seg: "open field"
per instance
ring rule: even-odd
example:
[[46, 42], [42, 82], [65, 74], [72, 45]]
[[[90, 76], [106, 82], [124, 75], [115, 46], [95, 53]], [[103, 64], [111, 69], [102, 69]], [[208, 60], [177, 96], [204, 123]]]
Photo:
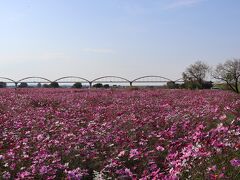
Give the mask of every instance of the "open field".
[[240, 100], [239, 95], [230, 92], [210, 90], [202, 91], [145, 89], [137, 90], [124, 89], [110, 90], [37, 89], [0, 89], [0, 179], [11, 179], [15, 178], [22, 179], [102, 179], [112, 178], [125, 179], [213, 179], [240, 179]]

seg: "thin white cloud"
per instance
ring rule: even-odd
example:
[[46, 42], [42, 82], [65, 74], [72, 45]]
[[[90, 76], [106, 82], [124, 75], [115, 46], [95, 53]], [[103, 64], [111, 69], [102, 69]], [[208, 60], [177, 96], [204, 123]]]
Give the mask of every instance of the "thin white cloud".
[[2, 54], [0, 57], [0, 62], [3, 63], [19, 63], [17, 62], [23, 63], [24, 61], [24, 63], [36, 61], [51, 61], [68, 60], [69, 58], [69, 57], [63, 53], [59, 52], [45, 52], [43, 53], [25, 53], [7, 54]]
[[171, 9], [180, 8], [187, 7], [191, 7], [195, 6], [204, 1], [205, 0], [174, 0], [173, 2], [165, 6], [165, 9]]
[[115, 51], [111, 49], [105, 48], [83, 48], [82, 51], [86, 52], [95, 53], [110, 54], [114, 53]]

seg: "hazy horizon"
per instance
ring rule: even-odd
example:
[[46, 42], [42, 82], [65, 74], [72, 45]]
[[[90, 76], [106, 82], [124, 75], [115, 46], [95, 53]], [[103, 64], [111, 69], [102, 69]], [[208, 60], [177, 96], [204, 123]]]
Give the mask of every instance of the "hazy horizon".
[[100, 76], [109, 75], [122, 76], [130, 80], [145, 75], [160, 75], [174, 80], [180, 78], [182, 73], [188, 65], [200, 60], [212, 66], [233, 58], [240, 58], [240, 20], [240, 1], [234, 0], [230, 1], [222, 0], [101, 0], [37, 0], [12, 0], [0, 1], [0, 76], [8, 77], [17, 80], [29, 76], [41, 76], [53, 80], [63, 76], [80, 76], [91, 80]]

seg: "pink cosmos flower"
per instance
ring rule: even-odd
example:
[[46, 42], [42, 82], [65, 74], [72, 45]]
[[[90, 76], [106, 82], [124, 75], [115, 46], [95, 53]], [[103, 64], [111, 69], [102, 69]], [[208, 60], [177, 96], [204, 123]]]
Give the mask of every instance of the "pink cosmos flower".
[[48, 173], [47, 172], [47, 166], [42, 166], [39, 171], [41, 175]]
[[208, 168], [208, 171], [216, 171], [216, 165], [212, 165], [214, 166]]
[[133, 174], [130, 169], [126, 168], [124, 169], [126, 170], [124, 170], [127, 175], [131, 177], [133, 176]]
[[[0, 107], [7, 107], [0, 114], [0, 163], [4, 169], [0, 173], [0, 179], [21, 179], [20, 174], [24, 179], [44, 175], [44, 179], [55, 179], [60, 171], [64, 173], [62, 178], [71, 179], [82, 179], [89, 171], [91, 176], [93, 168], [89, 169], [89, 163], [105, 169], [95, 169], [107, 175], [120, 176], [133, 179], [138, 172], [137, 177], [143, 180], [152, 179], [159, 179], [168, 180], [181, 179], [182, 172], [186, 169], [192, 174], [191, 168], [195, 168], [195, 162], [205, 163], [208, 156], [224, 151], [225, 148], [227, 154], [229, 149], [236, 153], [240, 148], [239, 140], [238, 109], [240, 103], [239, 96], [228, 92], [169, 90], [148, 89], [133, 91], [122, 89], [116, 91], [100, 90], [84, 90], [50, 89], [46, 90], [28, 89], [18, 90], [0, 89]], [[234, 169], [226, 165], [226, 169], [218, 169], [221, 162], [207, 169], [208, 174], [216, 178], [225, 177], [221, 172], [231, 171]], [[226, 126], [225, 121], [228, 115], [234, 115], [234, 122]], [[235, 157], [231, 162], [234, 167], [239, 168], [239, 158]], [[132, 161], [141, 157], [141, 161]], [[130, 159], [120, 158], [126, 156]], [[157, 165], [160, 164], [161, 170]]]
[[223, 120], [227, 118], [226, 114], [223, 115], [218, 118], [221, 120]]
[[11, 178], [11, 174], [10, 173], [5, 171], [6, 172], [4, 172], [2, 177], [4, 178], [2, 179], [10, 179]]
[[24, 179], [31, 174], [29, 173], [31, 172], [25, 171], [21, 173], [20, 176], [23, 180]]
[[135, 156], [139, 155], [139, 153], [138, 149], [131, 149], [130, 153], [129, 158], [135, 157]]
[[160, 146], [158, 146], [155, 148], [159, 151], [164, 151], [165, 149], [165, 148], [159, 145]]
[[232, 159], [230, 162], [232, 166], [239, 167], [240, 165], [240, 159]]
[[43, 139], [43, 135], [41, 134], [40, 133], [37, 137], [37, 140], [40, 141]]
[[125, 151], [124, 150], [122, 151], [118, 154], [118, 157], [121, 157], [125, 155]]

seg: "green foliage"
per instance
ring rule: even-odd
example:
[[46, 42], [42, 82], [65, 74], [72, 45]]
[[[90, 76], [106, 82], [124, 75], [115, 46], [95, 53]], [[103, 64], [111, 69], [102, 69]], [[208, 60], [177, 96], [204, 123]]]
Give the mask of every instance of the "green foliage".
[[95, 84], [94, 83], [93, 87], [98, 88], [102, 88], [103, 86], [103, 84], [99, 83]]
[[51, 88], [59, 88], [60, 87], [58, 83], [59, 82], [51, 82], [50, 85]]
[[42, 86], [41, 83], [38, 83], [37, 86], [39, 88], [43, 87]]
[[47, 84], [43, 84], [44, 85], [41, 87], [45, 88], [49, 88], [51, 86]]
[[200, 82], [196, 81], [185, 81], [183, 85], [179, 86], [182, 88], [191, 89], [211, 89], [213, 87], [213, 83], [210, 81], [204, 81]]
[[190, 89], [202, 89], [202, 86], [199, 82], [195, 81], [185, 81], [183, 87], [183, 88]]
[[109, 84], [106, 84], [102, 87], [106, 88], [110, 88]]
[[178, 89], [179, 88], [179, 84], [177, 84], [173, 81], [169, 81], [168, 83], [167, 81], [167, 87], [170, 89]]
[[82, 88], [82, 83], [81, 82], [77, 82], [73, 84], [72, 88]]
[[27, 88], [28, 86], [29, 85], [25, 82], [21, 82], [23, 83], [19, 83], [21, 84], [17, 87], [23, 88]]
[[5, 88], [7, 86], [6, 82], [0, 82], [0, 88]]
[[205, 89], [211, 89], [213, 86], [213, 82], [211, 81], [206, 81], [202, 82], [202, 88]]

